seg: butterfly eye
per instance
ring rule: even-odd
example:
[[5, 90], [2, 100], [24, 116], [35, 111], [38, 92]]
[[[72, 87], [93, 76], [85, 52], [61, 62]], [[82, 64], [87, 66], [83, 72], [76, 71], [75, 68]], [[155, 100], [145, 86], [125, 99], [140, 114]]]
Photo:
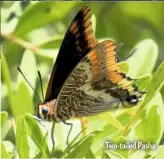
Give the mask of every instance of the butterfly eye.
[[131, 95], [133, 96], [129, 96], [126, 100], [128, 103], [129, 101], [129, 103], [134, 105], [138, 103], [138, 100], [136, 95]]
[[42, 107], [42, 113], [44, 116], [48, 114], [49, 112], [49, 108], [47, 107]]

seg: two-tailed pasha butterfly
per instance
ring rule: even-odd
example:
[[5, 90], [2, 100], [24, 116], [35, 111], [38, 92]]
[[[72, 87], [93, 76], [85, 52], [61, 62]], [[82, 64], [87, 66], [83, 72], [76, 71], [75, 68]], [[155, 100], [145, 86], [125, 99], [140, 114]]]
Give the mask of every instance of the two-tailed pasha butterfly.
[[42, 104], [38, 105], [37, 112], [39, 118], [44, 119], [50, 121], [58, 122], [63, 121], [63, 122], [72, 117], [85, 117], [98, 114], [103, 112], [120, 108], [125, 108], [134, 106], [141, 100], [143, 92], [139, 91], [133, 83], [133, 79], [127, 77], [125, 73], [121, 70], [117, 62], [116, 51], [116, 46], [113, 41], [109, 40], [99, 43], [97, 39], [95, 38], [92, 27], [90, 9], [85, 5], [78, 13], [72, 22], [67, 32], [63, 41], [55, 64], [52, 71], [47, 90], [45, 100]]

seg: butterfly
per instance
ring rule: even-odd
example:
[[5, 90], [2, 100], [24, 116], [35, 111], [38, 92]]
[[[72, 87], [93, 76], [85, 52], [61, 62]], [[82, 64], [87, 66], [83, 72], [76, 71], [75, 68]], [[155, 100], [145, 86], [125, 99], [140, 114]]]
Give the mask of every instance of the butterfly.
[[95, 36], [93, 32], [91, 20], [91, 16], [90, 9], [85, 5], [77, 14], [71, 24], [65, 36], [61, 46], [55, 63], [52, 71], [47, 90], [44, 102], [38, 105], [37, 110], [39, 118], [50, 121], [59, 122], [64, 122], [69, 119], [73, 117], [86, 117], [98, 114], [103, 112], [117, 109], [122, 108], [126, 108], [134, 106], [141, 100], [142, 100], [143, 92], [140, 91], [134, 83], [133, 85], [133, 80], [124, 73], [119, 66], [117, 57], [116, 52], [117, 47], [113, 41], [109, 40], [99, 43]]

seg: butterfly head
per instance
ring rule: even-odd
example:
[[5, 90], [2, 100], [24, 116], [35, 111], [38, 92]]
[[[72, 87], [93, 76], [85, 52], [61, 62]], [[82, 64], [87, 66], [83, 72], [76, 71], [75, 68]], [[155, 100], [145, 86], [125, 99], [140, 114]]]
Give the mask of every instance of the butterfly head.
[[52, 121], [53, 120], [54, 121], [55, 120], [54, 117], [54, 108], [56, 100], [55, 99], [49, 102], [46, 102], [38, 105], [37, 109], [37, 113], [38, 117], [44, 120], [48, 121]]

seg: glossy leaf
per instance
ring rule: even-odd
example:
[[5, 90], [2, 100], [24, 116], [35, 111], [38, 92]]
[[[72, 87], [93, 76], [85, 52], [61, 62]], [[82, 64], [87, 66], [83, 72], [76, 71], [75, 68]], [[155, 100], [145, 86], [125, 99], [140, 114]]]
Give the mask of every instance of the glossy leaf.
[[[43, 157], [48, 157], [49, 155], [49, 151], [48, 146], [46, 141], [47, 137], [48, 134], [43, 134], [43, 132], [39, 126], [39, 122], [33, 118], [33, 116], [29, 114], [26, 114], [25, 116], [25, 120], [27, 124], [29, 135], [34, 142], [40, 150], [42, 154], [40, 155]], [[43, 127], [45, 130], [45, 126], [44, 128], [42, 124], [41, 127]]]
[[144, 91], [147, 87], [152, 78], [153, 77], [149, 75], [147, 76], [142, 77], [137, 80], [138, 85], [138, 89], [142, 91]]
[[113, 151], [107, 151], [106, 150], [105, 155], [109, 157], [107, 158], [116, 159], [126, 159], [124, 158], [119, 154]]
[[[152, 73], [153, 70], [158, 56], [158, 47], [156, 43], [152, 40], [150, 38], [139, 43], [135, 48], [137, 48], [137, 50], [135, 54], [130, 58], [127, 61], [129, 65], [130, 69], [131, 68], [128, 73], [131, 77], [135, 78], [140, 76], [144, 76]], [[146, 64], [145, 62], [146, 60]]]
[[8, 113], [4, 111], [2, 112], [0, 112], [1, 124], [2, 127], [3, 125], [7, 119], [8, 117]]
[[63, 35], [59, 35], [59, 36], [50, 37], [52, 38], [50, 39], [49, 40], [44, 42], [44, 43], [39, 44], [38, 47], [46, 49], [45, 48], [49, 49], [52, 48], [57, 48], [57, 50], [60, 46], [64, 37]]
[[[88, 136], [79, 143], [75, 148], [74, 150], [73, 148], [73, 150], [69, 152], [67, 156], [64, 157], [66, 158], [81, 158], [85, 157], [85, 156], [89, 150], [88, 148], [90, 147], [93, 141], [95, 135], [93, 134], [92, 134]], [[83, 149], [83, 151], [78, 151], [81, 149]]]
[[164, 80], [162, 75], [164, 74], [164, 61], [158, 68], [154, 75], [153, 75], [152, 79], [146, 89], [147, 92], [146, 95], [145, 99], [142, 105], [143, 106], [147, 104], [148, 104], [148, 103], [153, 97], [154, 96], [155, 96], [158, 91], [162, 88], [164, 84]]
[[5, 158], [10, 159], [10, 157], [6, 149], [6, 148], [3, 143], [0, 143], [1, 153], [1, 158]]
[[[75, 4], [75, 2], [72, 2], [68, 5], [64, 3], [60, 2], [44, 2], [40, 3], [34, 3], [28, 7], [20, 18], [17, 26], [14, 32], [15, 32], [15, 34], [20, 36], [21, 35], [26, 34], [30, 31], [34, 29], [38, 28], [50, 23], [58, 20], [64, 17], [68, 12]], [[61, 5], [63, 9], [62, 8], [62, 13], [61, 10]]]
[[28, 131], [26, 121], [25, 122], [24, 117], [18, 117], [17, 121], [16, 122], [16, 143], [18, 151], [19, 154], [21, 158], [30, 158], [30, 146], [28, 140]]
[[96, 158], [94, 154], [91, 149], [90, 147], [89, 150], [87, 154], [86, 153], [85, 158], [87, 158], [91, 159], [92, 157], [92, 159]]
[[129, 66], [127, 62], [120, 62], [119, 65], [122, 70], [127, 73], [129, 69]]
[[6, 112], [2, 112], [0, 113], [1, 123], [1, 140], [4, 140], [8, 133], [11, 127], [11, 123], [8, 119], [7, 121], [8, 117], [8, 113]]
[[161, 136], [161, 120], [160, 115], [158, 111], [159, 111], [157, 106], [152, 106], [149, 111], [146, 119], [142, 119], [138, 125], [137, 125], [135, 129], [137, 137], [138, 136], [140, 140], [140, 141], [144, 142], [148, 142], [155, 143], [158, 141], [159, 141], [159, 137]]
[[21, 116], [28, 112], [31, 113], [35, 112], [34, 111], [34, 107], [33, 102], [31, 99], [29, 91], [26, 85], [24, 84], [26, 83], [20, 83], [18, 86], [18, 87], [15, 93], [12, 95], [11, 100], [11, 109], [14, 116], [15, 117]]
[[2, 77], [8, 89], [9, 99], [11, 97], [12, 93], [12, 86], [10, 74], [7, 62], [4, 55], [2, 54], [4, 53], [1, 53], [2, 63]]

